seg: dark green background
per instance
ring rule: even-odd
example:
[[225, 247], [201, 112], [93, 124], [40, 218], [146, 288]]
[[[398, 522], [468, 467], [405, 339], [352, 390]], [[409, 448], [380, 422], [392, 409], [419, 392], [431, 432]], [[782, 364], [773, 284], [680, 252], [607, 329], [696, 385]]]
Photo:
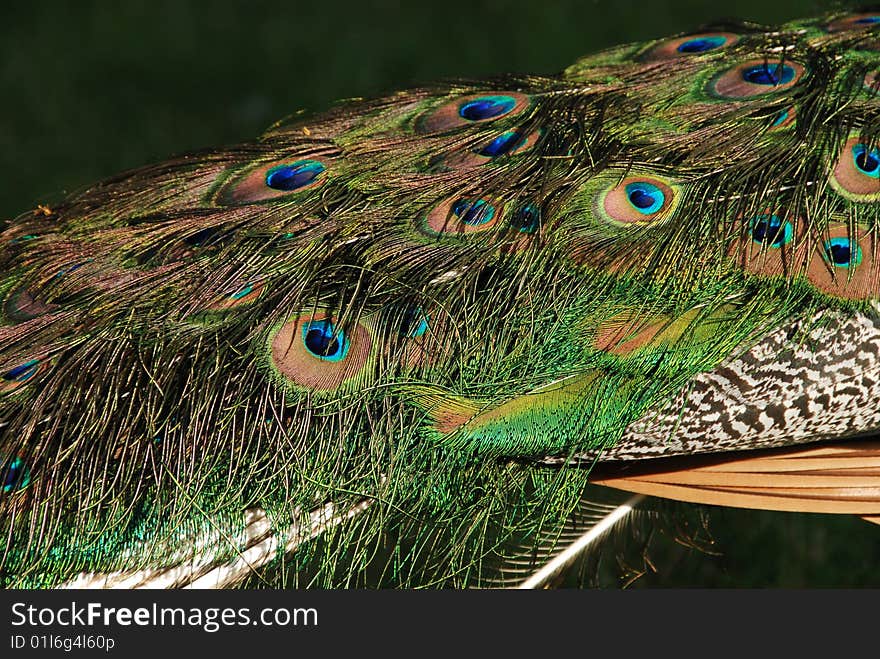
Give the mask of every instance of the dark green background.
[[[187, 150], [250, 139], [274, 120], [299, 109], [320, 111], [339, 98], [373, 95], [441, 78], [474, 77], [510, 72], [549, 73], [559, 71], [582, 54], [619, 43], [690, 30], [726, 15], [770, 24], [824, 10], [831, 5], [817, 1], [743, 0], [724, 3], [693, 0], [638, 2], [621, 0], [504, 2], [485, 0], [430, 2], [188, 2], [153, 0], [146, 2], [6, 2], [0, 13], [0, 215], [7, 218], [113, 173]], [[718, 556], [689, 550], [662, 539], [655, 551], [658, 571], [636, 581], [636, 586], [880, 586], [880, 528], [852, 518], [718, 510], [710, 518]]]

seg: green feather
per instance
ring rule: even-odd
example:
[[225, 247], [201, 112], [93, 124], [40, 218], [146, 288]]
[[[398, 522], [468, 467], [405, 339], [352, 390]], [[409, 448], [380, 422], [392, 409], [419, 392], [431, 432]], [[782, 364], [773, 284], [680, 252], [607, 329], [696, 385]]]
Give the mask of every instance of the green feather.
[[[827, 16], [770, 29], [743, 25], [627, 46], [586, 57], [557, 76], [518, 76], [409, 90], [382, 99], [344, 103], [322, 116], [281, 121], [255, 142], [188, 156], [125, 173], [8, 223], [1, 240], [0, 399], [0, 583], [9, 587], [161, 579], [174, 586], [209, 577], [226, 586], [247, 573], [223, 568], [256, 551], [265, 581], [303, 586], [469, 586], [490, 583], [511, 548], [566, 526], [597, 463], [795, 446], [878, 431], [880, 410], [856, 411], [852, 402], [877, 393], [880, 357], [872, 348], [880, 287], [876, 239], [880, 177], [878, 102], [868, 76], [880, 62], [874, 27]], [[806, 402], [785, 398], [807, 350], [821, 391]], [[767, 401], [787, 406], [771, 429], [762, 428], [753, 390], [783, 392]], [[707, 404], [688, 395], [732, 373]], [[168, 571], [188, 560], [199, 566], [182, 577]], [[846, 343], [860, 327], [863, 346]], [[700, 425], [718, 417], [714, 435]]]

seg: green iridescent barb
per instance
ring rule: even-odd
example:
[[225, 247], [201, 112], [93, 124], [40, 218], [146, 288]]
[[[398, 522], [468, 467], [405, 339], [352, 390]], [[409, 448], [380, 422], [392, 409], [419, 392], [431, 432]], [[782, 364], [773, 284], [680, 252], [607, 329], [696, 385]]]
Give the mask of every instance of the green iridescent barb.
[[[652, 470], [657, 459], [726, 456], [736, 450], [762, 461], [779, 449], [835, 439], [837, 448], [880, 427], [880, 262], [876, 232], [880, 214], [880, 12], [819, 17], [781, 26], [729, 25], [593, 54], [553, 77], [514, 77], [410, 90], [376, 100], [343, 104], [319, 117], [279, 122], [255, 142], [176, 159], [127, 173], [7, 223], [0, 260], [0, 583], [6, 586], [107, 585], [234, 585], [253, 572], [267, 585], [457, 587], [500, 583], [506, 558], [524, 545], [547, 549], [579, 512], [588, 480], [621, 478], [612, 468]], [[805, 495], [803, 475], [705, 481], [726, 469], [686, 470], [662, 491], [619, 481], [619, 487], [699, 502], [698, 489], [777, 498], [778, 509], [807, 509], [810, 497], [832, 507], [840, 492]], [[832, 512], [880, 513], [880, 485], [865, 475], [876, 453], [859, 454], [861, 505]], [[774, 508], [772, 502], [743, 499], [732, 504]]]

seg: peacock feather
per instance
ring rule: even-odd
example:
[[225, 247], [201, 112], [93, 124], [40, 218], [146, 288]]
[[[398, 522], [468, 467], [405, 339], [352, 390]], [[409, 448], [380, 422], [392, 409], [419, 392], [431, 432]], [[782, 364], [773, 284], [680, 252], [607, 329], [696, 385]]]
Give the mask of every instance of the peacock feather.
[[869, 437], [880, 429], [880, 216], [879, 14], [866, 11], [791, 22], [773, 29], [751, 24], [712, 25], [690, 34], [621, 46], [582, 58], [559, 75], [451, 82], [343, 104], [318, 117], [282, 119], [254, 142], [180, 157], [131, 171], [8, 221], [2, 230], [0, 356], [0, 584], [13, 587], [234, 585], [247, 576], [273, 586], [465, 587], [506, 583], [512, 557], [531, 547], [531, 564], [554, 552], [599, 504], [595, 484], [683, 501], [775, 510], [880, 516], [880, 446]]

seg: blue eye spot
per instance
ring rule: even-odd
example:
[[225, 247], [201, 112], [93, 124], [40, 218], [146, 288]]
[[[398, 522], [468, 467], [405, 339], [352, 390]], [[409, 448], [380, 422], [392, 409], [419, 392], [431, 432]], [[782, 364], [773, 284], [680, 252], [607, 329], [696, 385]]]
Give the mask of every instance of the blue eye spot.
[[288, 164], [278, 165], [268, 170], [265, 181], [267, 186], [274, 189], [284, 191], [293, 191], [303, 187], [315, 181], [320, 174], [325, 171], [324, 165], [317, 161], [311, 160], [303, 160]]
[[319, 320], [305, 323], [302, 330], [303, 342], [308, 352], [320, 359], [333, 362], [341, 361], [347, 354], [349, 347], [349, 342], [343, 331], [336, 329], [330, 320]]
[[515, 130], [510, 130], [497, 137], [477, 151], [478, 154], [483, 156], [493, 158], [510, 153], [520, 147], [525, 141], [525, 137]]
[[92, 261], [92, 258], [87, 260], [79, 263], [75, 263], [64, 268], [57, 273], [56, 272], [55, 278], [60, 277], [66, 274], [69, 274], [77, 270], [86, 264]]
[[495, 214], [495, 207], [481, 199], [474, 202], [464, 199], [460, 199], [453, 204], [452, 209], [453, 214], [459, 218], [463, 223], [472, 226], [479, 226], [487, 223], [493, 219]]
[[459, 116], [470, 121], [479, 121], [496, 118], [506, 115], [514, 109], [516, 105], [516, 101], [513, 97], [502, 95], [495, 95], [493, 96], [486, 96], [471, 100], [461, 105], [459, 109]]
[[789, 110], [784, 110], [779, 113], [776, 117], [770, 127], [774, 127], [778, 126], [787, 120], [789, 116]]
[[254, 288], [252, 284], [249, 284], [244, 287], [229, 297], [234, 300], [238, 300], [243, 298], [253, 291]]
[[866, 16], [868, 17], [863, 17], [855, 21], [855, 23], [860, 24], [873, 24], [880, 23], [880, 16]]
[[677, 48], [678, 52], [689, 54], [701, 53], [717, 49], [725, 45], [728, 38], [721, 36], [709, 36], [707, 37], [698, 37], [681, 43]]
[[627, 184], [625, 188], [625, 193], [628, 200], [633, 207], [641, 214], [648, 215], [655, 213], [661, 209], [665, 202], [665, 196], [662, 190], [656, 185], [646, 182], [637, 182]]
[[2, 380], [9, 382], [24, 382], [31, 378], [37, 371], [37, 365], [39, 364], [39, 360], [30, 360], [8, 371], [2, 375]]
[[873, 178], [880, 178], [880, 148], [869, 149], [865, 144], [857, 144], [852, 147], [852, 155], [856, 168], [863, 174]]
[[782, 221], [777, 215], [761, 215], [754, 218], [751, 225], [751, 234], [754, 242], [760, 244], [766, 244], [770, 247], [777, 248], [782, 246], [790, 242], [793, 234], [793, 229], [791, 223], [787, 221]]
[[785, 65], [780, 66], [767, 64], [764, 64], [750, 67], [742, 71], [742, 79], [752, 84], [760, 85], [775, 86], [791, 82], [795, 76], [795, 71], [791, 66]]
[[539, 229], [541, 216], [540, 210], [536, 205], [529, 203], [519, 209], [514, 216], [512, 220], [513, 225], [518, 231], [529, 234], [534, 233]]
[[2, 492], [6, 493], [26, 487], [30, 480], [30, 476], [29, 471], [21, 458], [15, 458], [4, 462], [0, 462], [0, 485], [2, 485]]
[[854, 246], [848, 238], [841, 237], [837, 238], [833, 238], [824, 244], [825, 255], [828, 261], [836, 267], [854, 267], [859, 265], [862, 259], [862, 253], [860, 247], [856, 244]]
[[412, 305], [404, 309], [401, 320], [400, 335], [410, 338], [417, 338], [423, 336], [429, 327], [429, 319], [420, 306]]

